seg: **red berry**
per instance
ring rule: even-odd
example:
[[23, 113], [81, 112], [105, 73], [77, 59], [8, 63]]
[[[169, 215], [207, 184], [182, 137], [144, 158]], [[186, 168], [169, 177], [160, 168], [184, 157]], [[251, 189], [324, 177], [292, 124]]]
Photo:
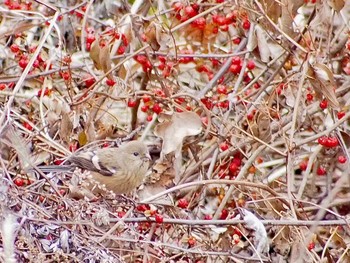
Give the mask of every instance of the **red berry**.
[[337, 137], [328, 137], [326, 141], [324, 146], [332, 148], [335, 147], [337, 147], [339, 144]]
[[90, 45], [94, 42], [96, 38], [94, 34], [88, 34], [86, 39], [86, 43], [90, 44]]
[[262, 86], [257, 82], [255, 83], [254, 83], [253, 87], [256, 89], [258, 89]]
[[17, 53], [19, 50], [19, 46], [17, 44], [13, 44], [10, 46], [10, 50], [14, 53]]
[[242, 38], [237, 37], [232, 40], [234, 44], [238, 45], [239, 43], [240, 45], [241, 39]]
[[148, 62], [148, 58], [146, 56], [142, 55], [137, 55], [136, 57], [135, 55], [135, 60], [139, 63], [143, 65], [147, 63]]
[[207, 214], [207, 215], [204, 216], [204, 220], [212, 220], [212, 216]]
[[23, 125], [23, 127], [30, 131], [34, 129], [33, 128], [28, 122], [24, 122]]
[[162, 112], [162, 110], [161, 106], [157, 103], [155, 103], [152, 108], [153, 112], [157, 114], [158, 114]]
[[242, 63], [242, 59], [238, 56], [234, 56], [232, 59], [232, 64], [237, 65], [241, 65]]
[[88, 88], [92, 86], [96, 81], [94, 77], [89, 75], [88, 75], [86, 79], [83, 80], [85, 84], [86, 87]]
[[121, 55], [125, 53], [126, 47], [124, 46], [120, 46], [117, 51], [118, 54]]
[[232, 64], [229, 69], [232, 73], [236, 75], [240, 73], [241, 69], [241, 66], [240, 65]]
[[184, 198], [180, 199], [179, 198], [177, 206], [184, 209], [188, 207], [188, 201]]
[[61, 75], [63, 79], [67, 81], [70, 80], [71, 76], [72, 75], [68, 72], [62, 72]]
[[217, 88], [217, 92], [220, 94], [227, 94], [227, 87], [224, 85], [218, 85]]
[[204, 30], [206, 25], [206, 19], [203, 17], [199, 17], [201, 18], [198, 18], [191, 23], [192, 26], [201, 30]]
[[338, 158], [338, 162], [342, 164], [346, 163], [347, 159], [344, 155], [339, 155]]
[[231, 162], [229, 166], [229, 170], [231, 175], [234, 176], [236, 176], [238, 172], [239, 168], [240, 167], [236, 164], [238, 163], [232, 162]]
[[155, 218], [156, 223], [160, 223], [159, 224], [163, 223], [163, 219], [164, 220], [162, 215], [157, 214], [156, 213]]
[[4, 90], [6, 88], [6, 84], [1, 83], [0, 86], [0, 90]]
[[300, 170], [305, 171], [307, 168], [308, 162], [306, 161], [302, 161], [299, 165]]
[[173, 7], [175, 11], [178, 12], [182, 10], [183, 6], [184, 5], [180, 2], [177, 2], [173, 4], [172, 9]]
[[250, 27], [250, 21], [246, 19], [246, 20], [243, 21], [242, 25], [243, 29], [248, 30]]
[[306, 95], [307, 102], [308, 101], [312, 101], [313, 99], [313, 95], [309, 93]]
[[255, 68], [255, 64], [253, 60], [250, 60], [249, 62], [248, 60], [247, 67], [249, 70], [253, 70]]
[[127, 103], [128, 107], [132, 107], [131, 108], [136, 106], [136, 100], [132, 99], [129, 99]]
[[191, 248], [192, 247], [196, 244], [196, 239], [194, 237], [190, 237], [188, 240], [188, 244]]
[[345, 116], [345, 112], [343, 111], [339, 111], [337, 114], [338, 119], [340, 119], [344, 117]]
[[112, 79], [107, 79], [106, 82], [107, 85], [111, 87], [115, 85], [116, 82]]
[[220, 218], [222, 220], [226, 219], [228, 215], [228, 210], [227, 209], [223, 209], [221, 213]]
[[19, 187], [23, 186], [24, 184], [24, 180], [21, 178], [17, 178], [14, 180], [14, 184]]
[[40, 64], [40, 62], [36, 59], [33, 64], [34, 69], [35, 68], [39, 68]]
[[316, 170], [317, 175], [322, 176], [326, 174], [326, 171], [324, 167], [320, 166], [319, 168], [318, 166], [317, 172]]
[[323, 146], [326, 144], [327, 138], [326, 136], [321, 136], [323, 137], [318, 138], [318, 143]]
[[150, 207], [148, 205], [144, 204], [140, 205], [139, 204], [136, 208], [137, 210], [141, 212], [145, 212], [145, 211], [150, 209]]
[[315, 243], [312, 241], [311, 241], [308, 246], [308, 250], [310, 251], [314, 249], [315, 247]]
[[145, 105], [144, 104], [141, 108], [142, 113], [143, 112], [147, 112], [149, 108], [149, 106]]
[[70, 153], [71, 152], [75, 152], [77, 150], [78, 146], [78, 144], [76, 143], [71, 143], [69, 146]]
[[145, 96], [144, 95], [142, 99], [144, 103], [146, 103], [150, 101], [151, 99], [151, 97], [146, 95]]
[[148, 115], [146, 118], [146, 119], [148, 122], [152, 121], [153, 117], [152, 115]]
[[223, 151], [226, 151], [229, 147], [229, 146], [226, 142], [222, 142], [220, 145], [220, 149]]
[[197, 15], [197, 13], [193, 7], [191, 6], [186, 6], [185, 9], [185, 13], [187, 16], [191, 18], [192, 17], [193, 17]]
[[20, 58], [19, 65], [22, 69], [25, 69], [28, 63], [28, 60], [23, 58], [21, 60]]
[[321, 101], [319, 105], [321, 109], [326, 109], [328, 105], [328, 101], [325, 99]]

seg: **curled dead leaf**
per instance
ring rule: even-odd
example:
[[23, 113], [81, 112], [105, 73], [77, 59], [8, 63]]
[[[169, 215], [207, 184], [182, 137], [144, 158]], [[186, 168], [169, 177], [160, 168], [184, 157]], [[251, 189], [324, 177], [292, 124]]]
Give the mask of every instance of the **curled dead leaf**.
[[[101, 70], [106, 73], [111, 69], [112, 61], [110, 57], [109, 45], [107, 43], [105, 46], [101, 47], [98, 41], [94, 41], [91, 46], [90, 53], [89, 52], [90, 57], [93, 61], [95, 67], [99, 70]], [[111, 73], [110, 73], [106, 76], [110, 79], [113, 79], [113, 77]]]
[[147, 43], [151, 46], [152, 49], [156, 51], [164, 49], [169, 43], [170, 39], [171, 41], [169, 34], [165, 33], [163, 29], [161, 24], [152, 21], [145, 30], [144, 35], [145, 35], [147, 39]]
[[196, 113], [192, 112], [184, 112], [180, 113], [173, 113], [172, 115], [166, 114], [162, 114], [159, 120], [163, 122], [157, 125], [154, 132], [156, 136], [160, 137], [163, 141], [162, 150], [162, 154], [165, 155], [174, 152], [176, 157], [179, 151], [180, 152], [183, 144], [183, 140], [188, 136], [192, 136], [197, 135], [201, 132], [202, 128], [202, 123], [200, 117]]
[[335, 91], [334, 89], [336, 84], [335, 83], [334, 77], [332, 72], [326, 65], [316, 62], [314, 63], [309, 63], [310, 67], [309, 66], [308, 74], [309, 80], [314, 89], [316, 93], [321, 94], [327, 99], [331, 107], [335, 108], [335, 109], [339, 108], [339, 103], [336, 96]]
[[271, 19], [272, 21], [276, 23], [281, 15], [281, 3], [280, 1], [272, 0], [260, 0], [260, 1], [266, 13]]

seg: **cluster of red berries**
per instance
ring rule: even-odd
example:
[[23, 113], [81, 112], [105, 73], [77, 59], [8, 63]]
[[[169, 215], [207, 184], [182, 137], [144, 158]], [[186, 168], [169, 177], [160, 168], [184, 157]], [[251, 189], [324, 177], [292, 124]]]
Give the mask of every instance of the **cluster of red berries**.
[[[244, 30], [248, 30], [250, 27], [250, 22], [248, 18], [247, 18], [245, 14], [239, 14], [238, 10], [234, 10], [230, 13], [225, 15], [220, 13], [212, 15], [206, 18], [202, 16], [194, 20], [191, 24], [192, 27], [203, 31], [209, 29], [212, 33], [216, 34], [219, 30], [223, 32], [227, 32], [229, 30], [229, 26], [237, 27], [237, 17], [242, 17], [241, 22], [241, 26]], [[199, 14], [200, 9], [199, 5], [195, 3], [190, 5], [185, 5], [180, 2], [175, 2], [172, 6], [175, 12], [175, 18], [182, 22], [186, 21], [191, 18]], [[218, 3], [223, 2], [222, 0], [219, 0]], [[240, 42], [240, 38], [235, 38], [238, 39]]]
[[[18, 45], [14, 43], [10, 47], [11, 52], [15, 54], [15, 57], [18, 61], [18, 66], [24, 70], [27, 66], [30, 58], [28, 53], [28, 52], [21, 49]], [[45, 69], [46, 67], [46, 63], [40, 54], [39, 54], [33, 63], [33, 69], [42, 68], [40, 69]], [[34, 53], [36, 49], [36, 46], [31, 46], [28, 51], [29, 51], [29, 53]]]
[[337, 147], [339, 145], [339, 141], [338, 141], [337, 137], [331, 136], [323, 136], [319, 138], [318, 139], [318, 143], [323, 146], [329, 148]]
[[3, 4], [9, 9], [12, 10], [23, 10], [27, 11], [32, 10], [32, 2], [28, 0], [27, 1], [13, 0], [4, 0]]
[[[236, 153], [234, 156], [234, 158], [227, 163], [223, 164], [220, 165], [218, 175], [220, 179], [223, 179], [227, 177], [230, 179], [234, 179], [238, 174], [241, 168], [242, 162], [242, 158], [240, 153]], [[220, 149], [223, 151], [227, 150], [228, 148], [228, 146], [226, 142], [225, 142], [220, 145]]]
[[[153, 113], [160, 114], [163, 110], [162, 105], [159, 103], [154, 101], [151, 96], [145, 95], [142, 98], [143, 105], [140, 108], [141, 111], [148, 114], [146, 118], [148, 122], [149, 121], [152, 121], [153, 117], [152, 118]], [[137, 100], [135, 99], [129, 99], [127, 103], [128, 107], [132, 108], [136, 106], [137, 104]], [[161, 91], [161, 96], [164, 97], [165, 95], [163, 91]]]
[[152, 65], [148, 58], [144, 55], [138, 55], [134, 57], [135, 60], [142, 65], [142, 68], [144, 72], [148, 72], [152, 70]]
[[18, 177], [13, 180], [13, 181], [16, 186], [20, 187], [30, 185], [32, 183], [31, 180], [22, 178], [20, 177]]

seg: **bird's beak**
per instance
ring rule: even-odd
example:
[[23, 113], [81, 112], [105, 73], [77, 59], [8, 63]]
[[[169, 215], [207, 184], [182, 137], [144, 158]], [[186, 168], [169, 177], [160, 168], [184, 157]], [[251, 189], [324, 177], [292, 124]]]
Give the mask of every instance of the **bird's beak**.
[[147, 162], [152, 160], [152, 159], [149, 153], [148, 153], [144, 155], [142, 159], [143, 161]]

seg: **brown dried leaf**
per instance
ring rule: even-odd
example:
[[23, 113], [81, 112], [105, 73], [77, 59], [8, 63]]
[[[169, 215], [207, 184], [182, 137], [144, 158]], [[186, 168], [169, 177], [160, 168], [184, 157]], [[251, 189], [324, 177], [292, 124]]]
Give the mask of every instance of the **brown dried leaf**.
[[29, 145], [25, 142], [23, 138], [19, 133], [13, 126], [9, 125], [8, 125], [5, 130], [3, 134], [0, 135], [1, 141], [1, 142], [10, 147], [14, 148], [18, 156], [19, 162], [21, 166], [22, 169], [26, 171], [27, 170], [32, 167], [31, 164], [31, 158]]
[[339, 103], [335, 94], [335, 90], [334, 90], [336, 83], [335, 85], [334, 77], [332, 71], [325, 65], [317, 62], [312, 64], [310, 63], [310, 67], [308, 71], [310, 82], [313, 87], [315, 91], [315, 92], [320, 93], [325, 97], [333, 108], [339, 108]]
[[270, 127], [271, 123], [269, 116], [263, 113], [261, 113], [258, 115], [257, 122], [259, 134], [258, 138], [265, 142], [269, 142], [271, 139], [271, 131]]
[[328, 0], [328, 4], [337, 12], [340, 12], [344, 6], [345, 5], [345, 1], [343, 0]]
[[187, 136], [192, 136], [197, 135], [201, 132], [202, 128], [202, 123], [200, 117], [196, 113], [192, 112], [183, 112], [181, 113], [175, 113], [172, 115], [163, 114], [159, 120], [163, 120], [163, 122], [157, 125], [155, 129], [154, 134], [159, 137], [163, 140], [162, 150], [162, 154], [165, 155], [175, 151], [175, 156], [180, 151], [182, 147], [183, 141]]
[[158, 51], [160, 47], [160, 44], [159, 44], [157, 35], [160, 33], [156, 32], [161, 30], [161, 27], [154, 22], [151, 22], [146, 28], [144, 33], [147, 38], [147, 42], [151, 47], [153, 50]]
[[39, 24], [33, 20], [23, 20], [25, 21], [16, 22], [12, 23], [13, 27], [9, 28], [7, 29], [9, 30], [1, 30], [0, 37], [1, 38], [5, 36], [10, 35], [17, 34], [30, 29], [35, 26], [38, 26]]
[[273, 0], [262, 0], [260, 1], [266, 13], [271, 19], [274, 23], [277, 23], [278, 19], [281, 15], [281, 5], [279, 1]]
[[[107, 44], [103, 47], [101, 48], [99, 43], [98, 41], [94, 41], [91, 46], [90, 53], [89, 52], [90, 57], [93, 61], [95, 67], [99, 70], [101, 70], [106, 73], [111, 69], [112, 61], [110, 56], [109, 45]], [[114, 79], [112, 73], [110, 73], [106, 76], [110, 79]]]
[[83, 131], [79, 133], [78, 137], [78, 141], [80, 146], [83, 146], [87, 143], [88, 139], [87, 141], [87, 136], [85, 132], [86, 131]]
[[[111, 70], [111, 68], [112, 62], [110, 56], [109, 45], [105, 45], [104, 47], [100, 49], [99, 59], [102, 70], [106, 73]], [[112, 73], [110, 73], [106, 76], [110, 79], [113, 79]]]
[[260, 57], [262, 61], [266, 63], [270, 61], [270, 57], [271, 53], [269, 48], [268, 47], [268, 43], [267, 39], [268, 37], [264, 29], [259, 26], [256, 26], [255, 29], [256, 39], [257, 37], [257, 43], [259, 50]]
[[94, 41], [91, 46], [89, 55], [93, 62], [95, 67], [99, 70], [102, 70], [102, 65], [100, 63], [100, 55], [101, 49], [99, 44], [98, 41]]
[[63, 112], [65, 113], [62, 113], [62, 118], [60, 128], [60, 133], [61, 139], [67, 143], [70, 141], [70, 138], [73, 127], [73, 124], [68, 114], [68, 113]]

